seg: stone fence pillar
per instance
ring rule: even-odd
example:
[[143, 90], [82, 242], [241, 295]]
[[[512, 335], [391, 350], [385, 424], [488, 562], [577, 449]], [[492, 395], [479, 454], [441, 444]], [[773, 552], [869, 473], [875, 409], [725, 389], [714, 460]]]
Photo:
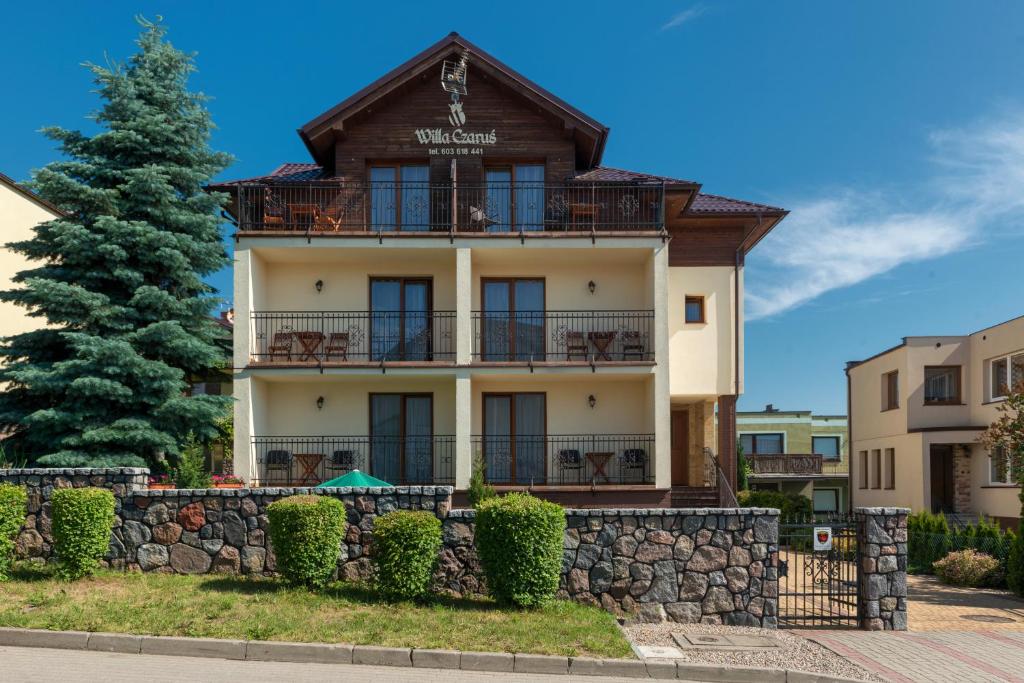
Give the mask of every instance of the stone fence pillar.
[[906, 508], [891, 508], [872, 507], [853, 509], [858, 524], [857, 545], [860, 560], [858, 622], [862, 630], [907, 630], [907, 520], [910, 510]]

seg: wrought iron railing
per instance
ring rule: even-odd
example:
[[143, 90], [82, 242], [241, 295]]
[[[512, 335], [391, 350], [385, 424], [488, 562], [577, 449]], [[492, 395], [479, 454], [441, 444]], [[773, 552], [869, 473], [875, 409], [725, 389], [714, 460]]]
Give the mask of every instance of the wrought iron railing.
[[313, 486], [356, 470], [395, 485], [432, 484], [454, 484], [454, 469], [455, 437], [448, 435], [419, 436], [252, 436], [252, 445], [260, 485], [279, 486]]
[[[747, 457], [754, 475], [819, 475], [825, 473], [823, 456], [816, 454], [754, 454]], [[840, 473], [834, 468], [842, 461], [829, 461], [830, 471]]]
[[254, 363], [281, 364], [320, 364], [412, 361], [417, 362], [451, 362], [455, 360], [455, 313], [450, 311], [418, 312], [393, 312], [369, 311], [280, 312], [258, 311], [250, 315], [251, 357]]
[[505, 436], [478, 435], [472, 437], [474, 457], [482, 458], [485, 470], [485, 478], [490, 484], [528, 486], [555, 485], [581, 485], [588, 486], [640, 484], [652, 484], [654, 480], [654, 434], [588, 434], [584, 435], [527, 435]]
[[635, 231], [661, 231], [664, 226], [664, 187], [661, 183], [575, 182], [556, 184], [540, 182], [439, 183], [421, 182], [358, 182], [323, 180], [300, 183], [246, 183], [238, 186], [236, 215], [240, 232], [300, 232], [305, 234], [353, 232], [463, 232], [496, 233]]
[[628, 361], [654, 361], [653, 336], [654, 314], [652, 310], [634, 311], [561, 311], [473, 312], [474, 359], [486, 362], [535, 362], [572, 361], [595, 362]]

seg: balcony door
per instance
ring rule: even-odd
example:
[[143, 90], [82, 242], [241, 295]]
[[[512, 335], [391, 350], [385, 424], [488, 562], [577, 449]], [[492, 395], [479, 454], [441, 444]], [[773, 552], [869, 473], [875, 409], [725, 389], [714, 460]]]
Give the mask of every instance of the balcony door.
[[482, 284], [482, 306], [481, 359], [487, 361], [516, 361], [545, 360], [545, 283], [543, 279], [514, 278], [510, 279], [483, 279]]
[[433, 417], [432, 394], [370, 394], [370, 474], [391, 483], [427, 483], [433, 480]]
[[488, 167], [485, 172], [486, 182], [487, 232], [539, 231], [544, 229], [545, 190], [544, 185], [544, 164], [515, 164], [513, 165]]
[[370, 358], [374, 361], [386, 360], [427, 361], [431, 359], [432, 281], [428, 278], [370, 278]]
[[484, 433], [483, 446], [487, 481], [500, 484], [543, 484], [546, 480], [546, 395], [542, 393], [491, 393], [483, 395], [483, 413]]
[[374, 165], [369, 170], [370, 183], [371, 231], [430, 231], [430, 215], [429, 166], [416, 164], [402, 165]]

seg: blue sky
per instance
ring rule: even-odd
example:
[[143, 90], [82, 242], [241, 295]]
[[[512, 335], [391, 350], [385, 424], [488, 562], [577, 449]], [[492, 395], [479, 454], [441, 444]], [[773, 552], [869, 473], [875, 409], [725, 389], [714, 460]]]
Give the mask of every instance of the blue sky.
[[[97, 105], [83, 60], [123, 59], [133, 51], [134, 14], [163, 15], [176, 46], [199, 54], [193, 86], [216, 98], [209, 104], [219, 128], [213, 144], [238, 158], [225, 177], [242, 177], [270, 170], [277, 162], [309, 159], [294, 129], [453, 29], [612, 128], [604, 164], [698, 180], [707, 191], [784, 206], [793, 214], [747, 258], [746, 392], [740, 408], [757, 409], [769, 402], [785, 408], [833, 412], [845, 411], [844, 362], [888, 348], [905, 335], [966, 333], [1024, 313], [1024, 279], [1019, 274], [1024, 237], [1024, 3], [939, 1], [925, 3], [753, 1], [730, 2], [638, 2], [542, 3], [270, 3], [186, 2], [18, 3], [6, 9], [6, 25], [21, 27], [0, 40], [0, 60], [9, 65], [0, 115], [0, 171], [20, 180], [54, 157], [53, 146], [35, 131], [51, 123], [90, 130], [86, 115]], [[231, 275], [224, 271], [212, 280], [230, 297]]]

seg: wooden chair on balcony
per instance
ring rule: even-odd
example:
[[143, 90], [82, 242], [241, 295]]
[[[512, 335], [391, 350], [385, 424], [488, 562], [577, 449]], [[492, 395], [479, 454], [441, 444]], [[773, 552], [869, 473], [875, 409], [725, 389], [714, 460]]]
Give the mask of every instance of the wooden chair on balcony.
[[283, 355], [284, 359], [290, 361], [291, 359], [291, 352], [293, 337], [291, 332], [274, 332], [272, 341], [268, 349], [270, 360], [274, 360]]
[[[557, 455], [557, 464], [560, 474], [576, 472], [576, 479], [580, 479], [584, 464], [579, 450], [575, 449], [561, 449]], [[566, 480], [563, 475], [562, 480]]]
[[273, 481], [272, 473], [277, 472], [284, 472], [284, 481], [290, 481], [293, 456], [290, 451], [282, 449], [267, 450], [264, 459], [265, 470], [267, 482]]
[[263, 204], [263, 222], [264, 226], [284, 226], [285, 206], [278, 193], [274, 192], [269, 188], [264, 189]]
[[644, 358], [646, 346], [644, 336], [638, 331], [632, 330], [628, 330], [621, 333], [622, 349], [622, 360], [628, 360], [633, 357], [640, 361]]
[[586, 361], [588, 357], [588, 345], [584, 333], [580, 331], [568, 331], [566, 334], [566, 360], [572, 360], [577, 356]]
[[349, 361], [347, 355], [349, 350], [350, 336], [348, 332], [334, 332], [329, 334], [326, 346], [324, 351], [325, 361], [337, 360], [343, 362]]

